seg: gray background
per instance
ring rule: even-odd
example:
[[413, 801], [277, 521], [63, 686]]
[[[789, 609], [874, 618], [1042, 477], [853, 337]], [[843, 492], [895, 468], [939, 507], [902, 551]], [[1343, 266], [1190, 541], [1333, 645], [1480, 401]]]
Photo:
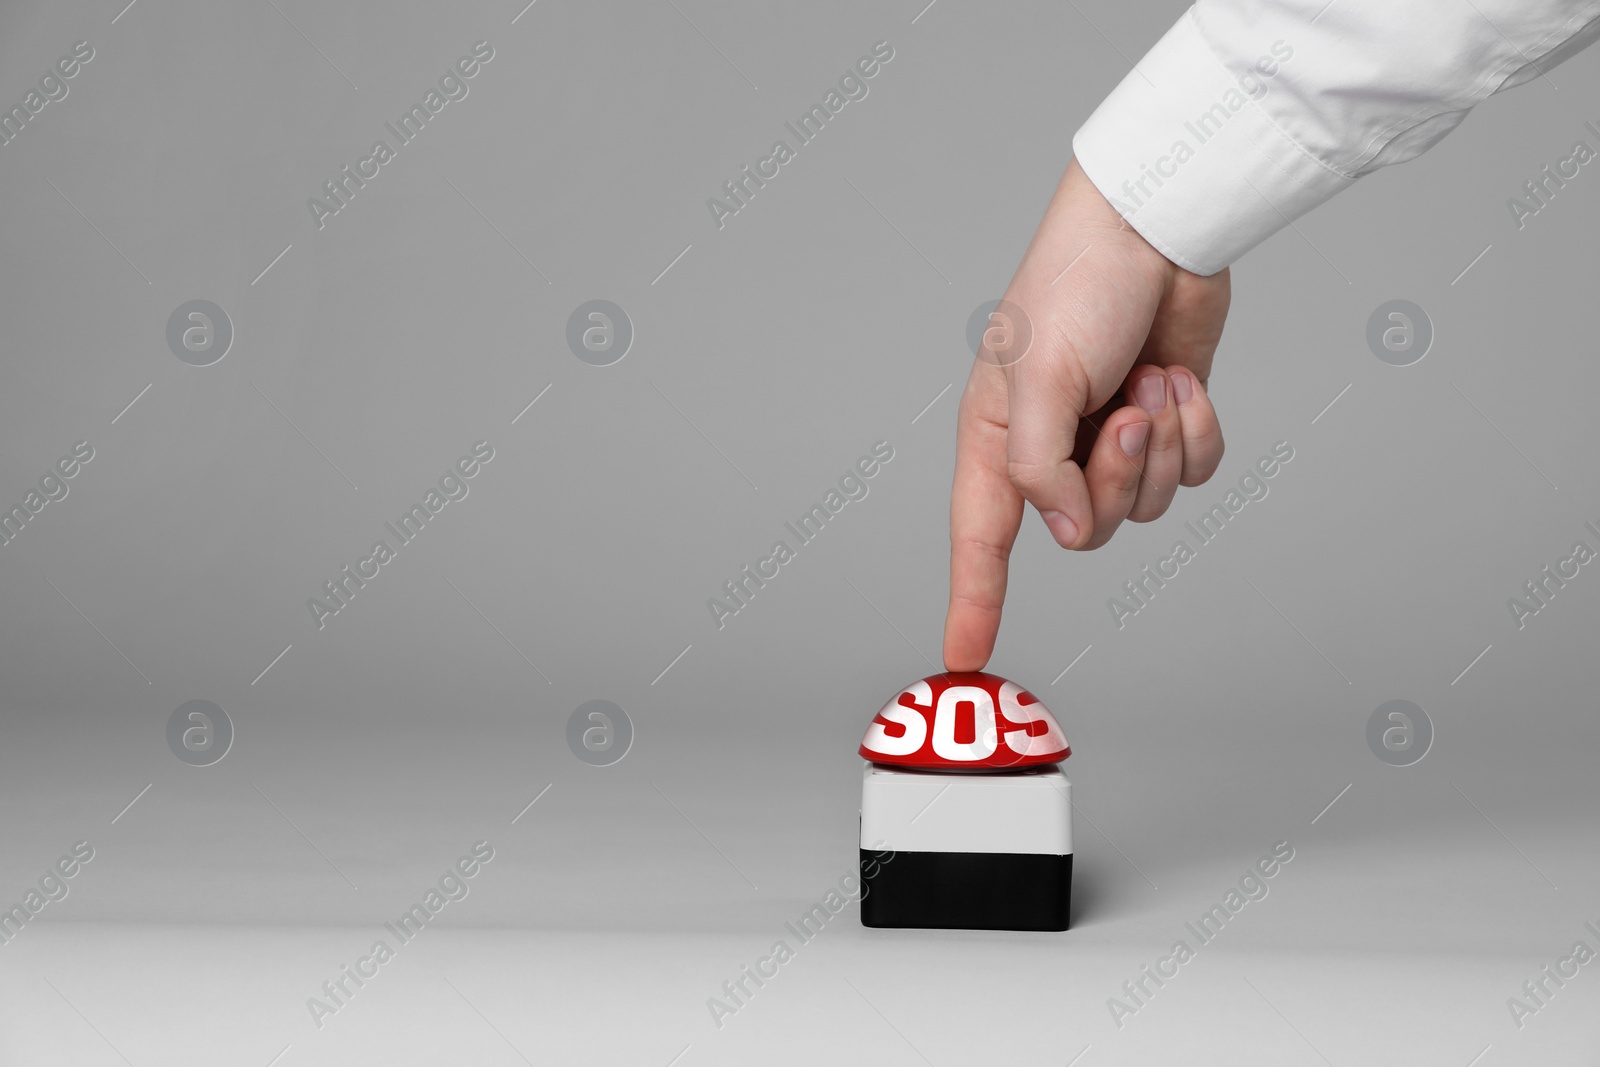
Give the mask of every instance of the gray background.
[[[1600, 118], [1600, 78], [1590, 55], [1487, 105], [1424, 159], [1375, 176], [1244, 259], [1212, 389], [1231, 446], [1216, 480], [1094, 554], [1064, 556], [1029, 516], [993, 669], [1038, 692], [1066, 727], [1079, 816], [1074, 930], [1060, 935], [864, 931], [851, 906], [719, 1030], [705, 1004], [854, 865], [860, 731], [887, 695], [934, 669], [946, 592], [948, 488], [968, 313], [1001, 293], [1070, 154], [1070, 134], [1183, 5], [666, 2], [400, 4], [113, 2], [10, 7], [0, 39], [0, 98], [10, 107], [78, 39], [97, 54], [0, 156], [6, 354], [0, 382], [0, 497], [8, 506], [79, 439], [97, 455], [0, 556], [4, 821], [0, 895], [8, 906], [78, 839], [97, 855], [0, 955], [0, 1063], [173, 1064], [881, 1062], [1433, 1064], [1594, 1063], [1600, 979], [1589, 966], [1519, 1031], [1505, 1001], [1598, 921], [1593, 638], [1600, 604], [1589, 567], [1519, 632], [1505, 603], [1597, 521], [1593, 270], [1600, 179], [1587, 169], [1519, 233], [1504, 202]], [[480, 438], [497, 450], [472, 487], [320, 632], [304, 604]], [[497, 849], [470, 891], [319, 1030], [305, 1004], [479, 838]], [[897, 455], [827, 531], [719, 632], [704, 605], [879, 438]], [[1119, 632], [1105, 602], [1280, 439], [1297, 455], [1228, 530]], [[1279, 839], [1297, 850], [1270, 890], [1119, 1030], [1105, 1004]], [[881, 39], [896, 56], [828, 129], [719, 232], [704, 204]], [[481, 38], [496, 57], [320, 232], [304, 205]], [[1416, 366], [1385, 366], [1363, 339], [1372, 309], [1400, 297], [1426, 308], [1438, 336]], [[1364, 741], [1373, 708], [1401, 697], [1425, 708], [1438, 736], [1415, 767], [1385, 766]], [[598, 297], [626, 308], [637, 336], [621, 363], [587, 366], [564, 343], [568, 313]], [[637, 731], [625, 760], [596, 769], [567, 750], [567, 716], [595, 697], [623, 706]], [[221, 704], [237, 731], [225, 760], [197, 769], [167, 749], [167, 717], [192, 698]], [[220, 304], [236, 331], [226, 359], [197, 369], [167, 349], [167, 316], [193, 298]]]

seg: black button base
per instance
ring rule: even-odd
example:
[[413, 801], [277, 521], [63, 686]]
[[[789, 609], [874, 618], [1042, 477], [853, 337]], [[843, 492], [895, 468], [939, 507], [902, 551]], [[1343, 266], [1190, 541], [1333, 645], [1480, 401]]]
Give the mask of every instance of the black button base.
[[875, 928], [917, 928], [1061, 931], [1069, 928], [1072, 857], [1036, 854], [880, 851], [860, 850], [863, 895], [859, 903], [862, 925]]

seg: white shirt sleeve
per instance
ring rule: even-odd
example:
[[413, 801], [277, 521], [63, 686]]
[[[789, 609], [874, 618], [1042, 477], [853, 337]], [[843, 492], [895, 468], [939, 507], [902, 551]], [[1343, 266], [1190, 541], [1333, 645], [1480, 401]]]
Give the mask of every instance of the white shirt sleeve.
[[1375, 169], [1416, 157], [1447, 134], [1482, 99], [1540, 76], [1600, 36], [1600, 0], [1198, 0], [1138, 64], [1075, 134], [1073, 151], [1087, 176], [1139, 233], [1174, 263], [1198, 274], [1216, 273], [1267, 237]]

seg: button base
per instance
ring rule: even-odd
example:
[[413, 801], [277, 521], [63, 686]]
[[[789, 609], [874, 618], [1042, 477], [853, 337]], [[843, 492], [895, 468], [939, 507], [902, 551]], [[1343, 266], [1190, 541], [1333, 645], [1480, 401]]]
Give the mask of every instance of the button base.
[[908, 928], [1063, 931], [1069, 928], [1072, 854], [874, 851], [861, 849], [860, 865], [863, 894], [859, 905], [862, 925], [873, 928]]

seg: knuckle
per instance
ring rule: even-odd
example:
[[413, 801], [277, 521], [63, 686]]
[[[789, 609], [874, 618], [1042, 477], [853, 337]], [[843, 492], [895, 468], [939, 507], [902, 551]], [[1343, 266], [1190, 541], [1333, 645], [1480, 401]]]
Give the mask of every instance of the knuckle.
[[1047, 465], [1034, 461], [1024, 460], [1007, 460], [1007, 476], [1013, 487], [1026, 496], [1046, 486], [1050, 479], [1050, 472]]
[[1127, 495], [1137, 492], [1144, 475], [1143, 469], [1137, 461], [1119, 454], [1116, 458], [1119, 462], [1110, 463], [1105, 481], [1108, 488], [1120, 495]]
[[1109, 542], [1117, 527], [1113, 526], [1104, 530], [1097, 529], [1088, 541], [1076, 551], [1095, 551]]
[[1186, 487], [1194, 487], [1205, 483], [1213, 476], [1219, 465], [1219, 461], [1209, 460], [1205, 462], [1186, 463], [1183, 469], [1180, 484]]
[[977, 597], [967, 594], [952, 594], [950, 598], [951, 607], [962, 607], [988, 614], [998, 615], [1002, 609], [1001, 605], [992, 598]]
[[1129, 516], [1129, 521], [1142, 524], [1152, 522], [1166, 514], [1170, 507], [1171, 497], [1147, 503], [1142, 499]]
[[1180, 431], [1176, 433], [1176, 427], [1164, 427], [1159, 420], [1153, 427], [1146, 446], [1146, 456], [1164, 456], [1176, 451], [1181, 453], [1186, 445]]
[[1202, 419], [1194, 419], [1184, 423], [1182, 429], [1186, 444], [1193, 448], [1212, 449], [1220, 449], [1222, 444], [1220, 424], [1213, 413]]
[[963, 554], [981, 556], [1002, 562], [1008, 560], [1010, 552], [1009, 546], [980, 537], [952, 535], [952, 543], [954, 550]]
[[1199, 461], [1199, 466], [1213, 469], [1220, 460], [1225, 449], [1225, 445], [1219, 424], [1213, 417], [1207, 420], [1201, 425], [1193, 427], [1185, 426], [1183, 434], [1183, 445], [1186, 456], [1193, 457]]

